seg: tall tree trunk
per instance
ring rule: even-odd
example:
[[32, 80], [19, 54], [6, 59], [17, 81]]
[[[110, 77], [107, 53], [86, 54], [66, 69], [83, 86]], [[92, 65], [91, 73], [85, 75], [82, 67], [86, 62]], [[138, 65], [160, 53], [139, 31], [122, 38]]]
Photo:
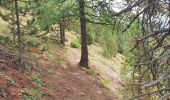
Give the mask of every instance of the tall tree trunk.
[[60, 37], [61, 45], [62, 43], [64, 47], [65, 45], [65, 22], [64, 18], [62, 18], [59, 23], [60, 27]]
[[81, 52], [81, 57], [79, 65], [86, 68], [89, 68], [88, 63], [88, 53], [87, 40], [87, 36], [86, 25], [85, 10], [85, 4], [84, 0], [79, 0], [79, 5], [80, 15], [80, 19], [81, 33], [81, 45], [82, 43]]
[[16, 18], [16, 22], [17, 30], [16, 28], [17, 32], [16, 30], [18, 36], [18, 40], [19, 52], [19, 65], [23, 67], [24, 65], [24, 59], [23, 55], [24, 57], [23, 53], [24, 55], [24, 50], [22, 41], [22, 37], [20, 28], [20, 24], [19, 13], [19, 9], [17, 0], [15, 0], [15, 10]]
[[[169, 19], [170, 17], [170, 0], [168, 0], [168, 6], [169, 10], [168, 8], [169, 15], [168, 13]], [[167, 88], [170, 88], [170, 79], [168, 79], [168, 84]], [[168, 24], [169, 22], [169, 29], [168, 34], [170, 34], [170, 19], [169, 20]], [[167, 100], [170, 100], [170, 97], [168, 97]], [[170, 91], [169, 90], [169, 92], [170, 92]]]

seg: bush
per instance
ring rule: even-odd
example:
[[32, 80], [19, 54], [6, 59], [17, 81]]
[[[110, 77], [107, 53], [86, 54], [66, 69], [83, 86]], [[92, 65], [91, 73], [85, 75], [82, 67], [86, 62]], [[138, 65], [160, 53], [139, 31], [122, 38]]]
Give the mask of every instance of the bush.
[[30, 33], [28, 34], [32, 35], [36, 35], [38, 33], [38, 29], [36, 27], [32, 27]]
[[50, 39], [46, 36], [41, 36], [41, 37], [44, 41], [46, 44], [48, 41]]
[[0, 44], [10, 43], [10, 38], [8, 36], [4, 37], [5, 36], [0, 36]]
[[88, 45], [90, 45], [94, 43], [95, 38], [95, 34], [94, 33], [90, 33], [86, 36], [88, 36]]
[[101, 79], [100, 82], [103, 87], [109, 90], [110, 90], [109, 84], [109, 80], [103, 79]]
[[42, 39], [35, 36], [25, 35], [23, 38], [23, 40], [24, 44], [25, 44], [30, 47], [37, 48], [42, 44], [45, 42], [42, 40]]
[[102, 46], [103, 52], [102, 52], [104, 57], [109, 58], [114, 57], [117, 53], [117, 49], [116, 36], [109, 33], [105, 33], [108, 35], [103, 35], [103, 37], [101, 37], [101, 41], [100, 41]]
[[80, 48], [81, 47], [80, 40], [76, 39], [72, 41], [71, 40], [70, 46], [73, 48]]
[[31, 40], [29, 41], [27, 41], [28, 46], [33, 47], [38, 47], [39, 45], [39, 44]]
[[50, 48], [49, 44], [45, 44], [40, 47], [40, 48], [42, 52], [48, 51]]

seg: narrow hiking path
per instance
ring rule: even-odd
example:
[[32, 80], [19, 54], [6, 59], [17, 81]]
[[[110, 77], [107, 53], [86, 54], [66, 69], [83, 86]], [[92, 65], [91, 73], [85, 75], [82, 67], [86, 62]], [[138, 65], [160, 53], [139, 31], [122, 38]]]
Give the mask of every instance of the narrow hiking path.
[[[78, 63], [80, 59], [80, 49], [71, 48], [68, 44], [65, 48], [68, 49], [63, 53], [67, 53], [66, 60], [61, 66], [56, 66], [51, 64], [53, 63], [49, 60], [51, 55], [50, 56], [48, 52], [43, 53], [38, 61], [39, 63], [39, 70], [43, 77], [44, 82], [43, 83], [43, 99], [48, 100], [123, 100], [121, 92], [119, 91], [120, 85], [121, 87], [120, 70], [121, 60], [121, 56], [119, 55], [114, 59], [118, 59], [116, 60], [110, 59], [106, 59], [102, 56], [100, 52], [101, 48], [97, 45], [95, 45], [89, 46], [89, 54], [90, 64], [91, 70], [95, 70], [97, 74], [97, 76], [93, 76], [88, 73], [88, 70], [78, 67]], [[63, 56], [62, 51], [53, 49], [51, 52], [52, 56], [58, 58], [61, 54]], [[109, 87], [110, 91], [104, 87], [101, 83], [101, 79], [109, 80], [108, 81], [107, 86]], [[68, 39], [68, 42], [75, 38], [75, 35], [66, 35]]]
[[[77, 51], [74, 55], [74, 53], [70, 53], [73, 51], [75, 52], [75, 49], [68, 48], [68, 52], [70, 52], [69, 54], [67, 60], [68, 62], [61, 67], [51, 67], [48, 65], [47, 64], [48, 60], [47, 59], [43, 59], [41, 60], [42, 66], [41, 66], [43, 70], [41, 70], [44, 75], [43, 92], [43, 98], [46, 100], [115, 100], [115, 99], [112, 94], [107, 91], [100, 83], [100, 82], [96, 80], [96, 78], [89, 75], [86, 71], [82, 69], [77, 66], [78, 64], [76, 57], [78, 56], [78, 55]], [[51, 75], [47, 72], [44, 71], [51, 70]], [[45, 52], [43, 55], [46, 56]]]
[[[100, 75], [99, 76], [100, 80], [102, 80], [106, 81], [107, 89], [108, 87], [110, 91], [114, 93], [114, 95], [117, 99], [118, 100], [123, 100], [123, 96], [120, 89], [121, 89], [122, 85], [124, 84], [122, 80], [121, 81], [120, 71], [121, 73], [121, 68], [123, 61], [124, 56], [120, 54], [118, 54], [113, 58], [108, 59], [103, 56], [102, 53], [102, 49], [100, 45], [98, 44], [88, 45], [89, 51], [89, 62], [90, 68]], [[78, 49], [72, 48], [68, 46], [67, 48], [68, 50], [68, 57], [67, 62], [71, 63], [73, 65], [77, 64], [79, 62], [81, 53], [80, 49]], [[77, 38], [75, 34], [77, 33], [72, 32], [68, 31], [70, 32], [66, 32], [66, 38], [68, 39], [68, 43], [69, 45], [71, 41]]]

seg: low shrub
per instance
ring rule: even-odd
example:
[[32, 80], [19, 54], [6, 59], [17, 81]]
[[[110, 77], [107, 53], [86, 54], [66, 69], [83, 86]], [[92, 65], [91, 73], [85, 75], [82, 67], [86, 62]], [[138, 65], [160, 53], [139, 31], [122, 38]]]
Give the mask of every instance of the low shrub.
[[71, 40], [70, 46], [73, 48], [80, 48], [81, 46], [80, 40], [76, 39], [72, 41]]
[[95, 34], [94, 33], [90, 33], [86, 36], [88, 36], [88, 45], [90, 45], [94, 43], [95, 38]]
[[8, 36], [4, 37], [6, 36], [0, 36], [0, 44], [10, 43], [10, 38]]
[[26, 42], [28, 43], [27, 44], [32, 47], [38, 47], [39, 44], [31, 40]]
[[38, 29], [36, 27], [32, 27], [30, 33], [28, 34], [32, 35], [36, 35], [38, 33]]
[[100, 82], [103, 87], [109, 90], [110, 90], [109, 84], [109, 80], [105, 79], [101, 79]]
[[43, 42], [42, 40], [36, 37], [30, 37], [32, 36], [28, 37], [24, 39], [27, 45], [31, 47], [35, 47], [36, 48], [40, 46]]
[[49, 44], [45, 44], [41, 46], [40, 49], [42, 52], [47, 51], [51, 48], [50, 47]]

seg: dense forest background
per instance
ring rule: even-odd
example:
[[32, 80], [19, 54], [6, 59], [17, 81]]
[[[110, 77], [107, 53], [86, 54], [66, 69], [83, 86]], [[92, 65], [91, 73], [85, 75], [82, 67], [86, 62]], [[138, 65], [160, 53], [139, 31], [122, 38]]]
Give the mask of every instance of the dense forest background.
[[[120, 92], [124, 100], [132, 99], [141, 100], [170, 100], [170, 24], [170, 0], [0, 0], [0, 63], [2, 67], [0, 71], [0, 77], [2, 73], [13, 69], [9, 66], [15, 66], [16, 71], [21, 71], [25, 73], [30, 73], [24, 77], [29, 77], [31, 73], [38, 73], [36, 72], [44, 69], [40, 65], [53, 66], [61, 66], [67, 62], [69, 55], [66, 51], [73, 50], [68, 47], [75, 48], [72, 53], [79, 53], [75, 50], [80, 50], [80, 57], [75, 57], [70, 59], [79, 59], [78, 66], [83, 69], [87, 69], [90, 74], [96, 77], [96, 72], [99, 68], [93, 69], [91, 62], [93, 62], [92, 55], [93, 55], [95, 59], [99, 60], [99, 56], [94, 56], [92, 52], [97, 54], [97, 50], [101, 49], [98, 55], [102, 55], [102, 59], [111, 60], [116, 59], [120, 62], [120, 74], [119, 78], [121, 79], [120, 86]], [[42, 100], [42, 88], [41, 83], [43, 79], [36, 75], [37, 76], [32, 78], [38, 87], [34, 90], [25, 90], [32, 96], [24, 95], [25, 100]], [[46, 58], [50, 60], [52, 64], [48, 65], [48, 63], [43, 64], [38, 62], [41, 56], [37, 54], [44, 54], [47, 53]], [[104, 87], [108, 89], [108, 84], [110, 81], [106, 79], [102, 79], [100, 82]], [[14, 79], [8, 77], [7, 79], [11, 84], [15, 84]], [[54, 55], [56, 48], [60, 54]], [[47, 67], [46, 72], [50, 73], [50, 68]], [[90, 49], [94, 46], [99, 47], [96, 49]], [[117, 59], [118, 55], [121, 55], [120, 60]], [[75, 37], [74, 39], [70, 39], [70, 37]], [[1, 94], [3, 89], [0, 88]], [[65, 66], [72, 66], [68, 64]], [[5, 81], [1, 79], [0, 81]], [[41, 95], [37, 97], [40, 93]]]

